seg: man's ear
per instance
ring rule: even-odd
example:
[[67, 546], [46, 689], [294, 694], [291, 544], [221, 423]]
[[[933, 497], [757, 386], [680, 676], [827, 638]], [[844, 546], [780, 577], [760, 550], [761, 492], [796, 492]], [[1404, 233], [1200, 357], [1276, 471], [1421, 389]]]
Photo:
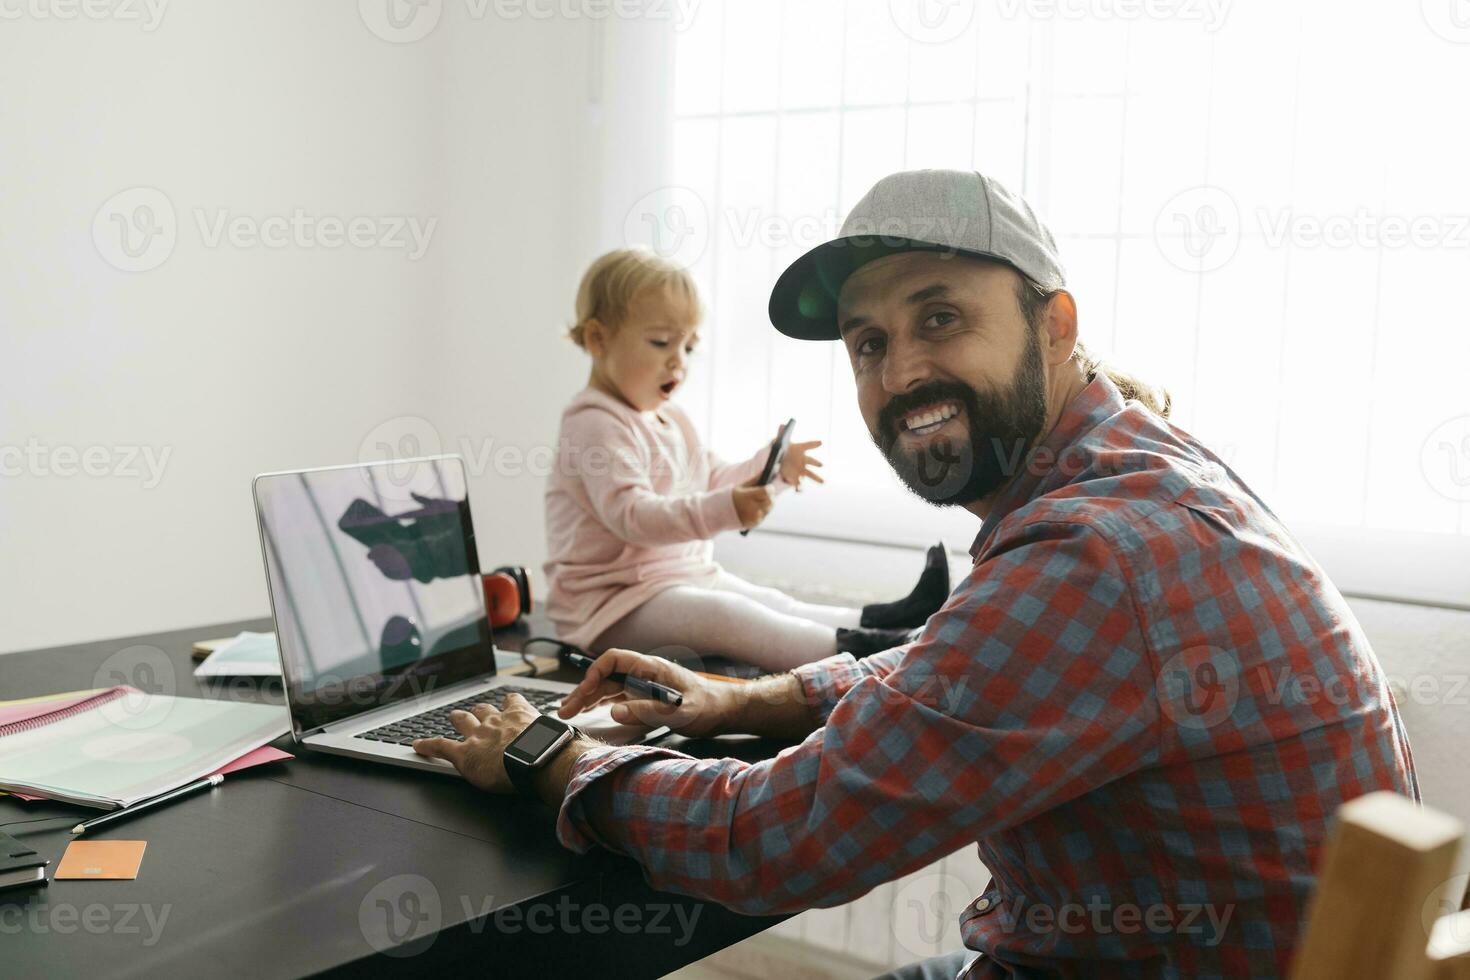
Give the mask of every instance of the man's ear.
[[1062, 365], [1070, 359], [1076, 346], [1078, 337], [1078, 312], [1075, 298], [1067, 290], [1058, 290], [1048, 300], [1040, 325], [1040, 338], [1046, 363], [1054, 367]]

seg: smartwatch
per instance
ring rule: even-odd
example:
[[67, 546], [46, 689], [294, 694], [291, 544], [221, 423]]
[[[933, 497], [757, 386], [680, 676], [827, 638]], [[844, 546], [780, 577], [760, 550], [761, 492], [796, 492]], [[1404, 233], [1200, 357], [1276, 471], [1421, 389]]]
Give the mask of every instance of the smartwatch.
[[520, 796], [535, 799], [539, 798], [533, 783], [534, 775], [546, 765], [568, 744], [580, 734], [579, 730], [554, 717], [539, 714], [504, 750], [503, 761], [508, 777]]

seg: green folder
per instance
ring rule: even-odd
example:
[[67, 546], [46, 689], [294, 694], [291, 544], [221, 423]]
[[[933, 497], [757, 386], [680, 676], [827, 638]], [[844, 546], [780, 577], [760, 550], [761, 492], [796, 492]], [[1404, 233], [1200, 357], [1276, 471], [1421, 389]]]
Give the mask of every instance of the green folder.
[[119, 686], [84, 703], [16, 725], [0, 727], [0, 789], [106, 809], [124, 807], [201, 778], [242, 755], [268, 743], [289, 731], [289, 717], [284, 707], [227, 701], [152, 695]]

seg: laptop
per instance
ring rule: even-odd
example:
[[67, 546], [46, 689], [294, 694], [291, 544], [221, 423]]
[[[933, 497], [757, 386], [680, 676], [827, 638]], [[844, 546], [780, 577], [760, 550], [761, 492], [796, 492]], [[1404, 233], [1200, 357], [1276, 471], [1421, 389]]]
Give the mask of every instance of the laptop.
[[264, 474], [254, 479], [253, 494], [293, 736], [308, 749], [423, 770], [456, 772], [450, 763], [418, 756], [411, 748], [414, 739], [439, 735], [460, 739], [448, 721], [449, 711], [486, 701], [499, 707], [506, 693], [515, 690], [545, 714], [554, 710], [573, 685], [533, 678], [497, 676], [494, 642], [486, 610], [462, 457], [442, 456]]

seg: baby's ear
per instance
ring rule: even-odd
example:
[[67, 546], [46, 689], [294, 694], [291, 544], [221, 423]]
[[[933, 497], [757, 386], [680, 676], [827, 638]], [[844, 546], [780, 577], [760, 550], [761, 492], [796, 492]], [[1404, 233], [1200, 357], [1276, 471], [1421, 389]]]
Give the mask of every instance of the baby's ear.
[[583, 341], [585, 349], [593, 356], [601, 356], [605, 349], [609, 331], [606, 325], [594, 316], [586, 321], [583, 328]]

